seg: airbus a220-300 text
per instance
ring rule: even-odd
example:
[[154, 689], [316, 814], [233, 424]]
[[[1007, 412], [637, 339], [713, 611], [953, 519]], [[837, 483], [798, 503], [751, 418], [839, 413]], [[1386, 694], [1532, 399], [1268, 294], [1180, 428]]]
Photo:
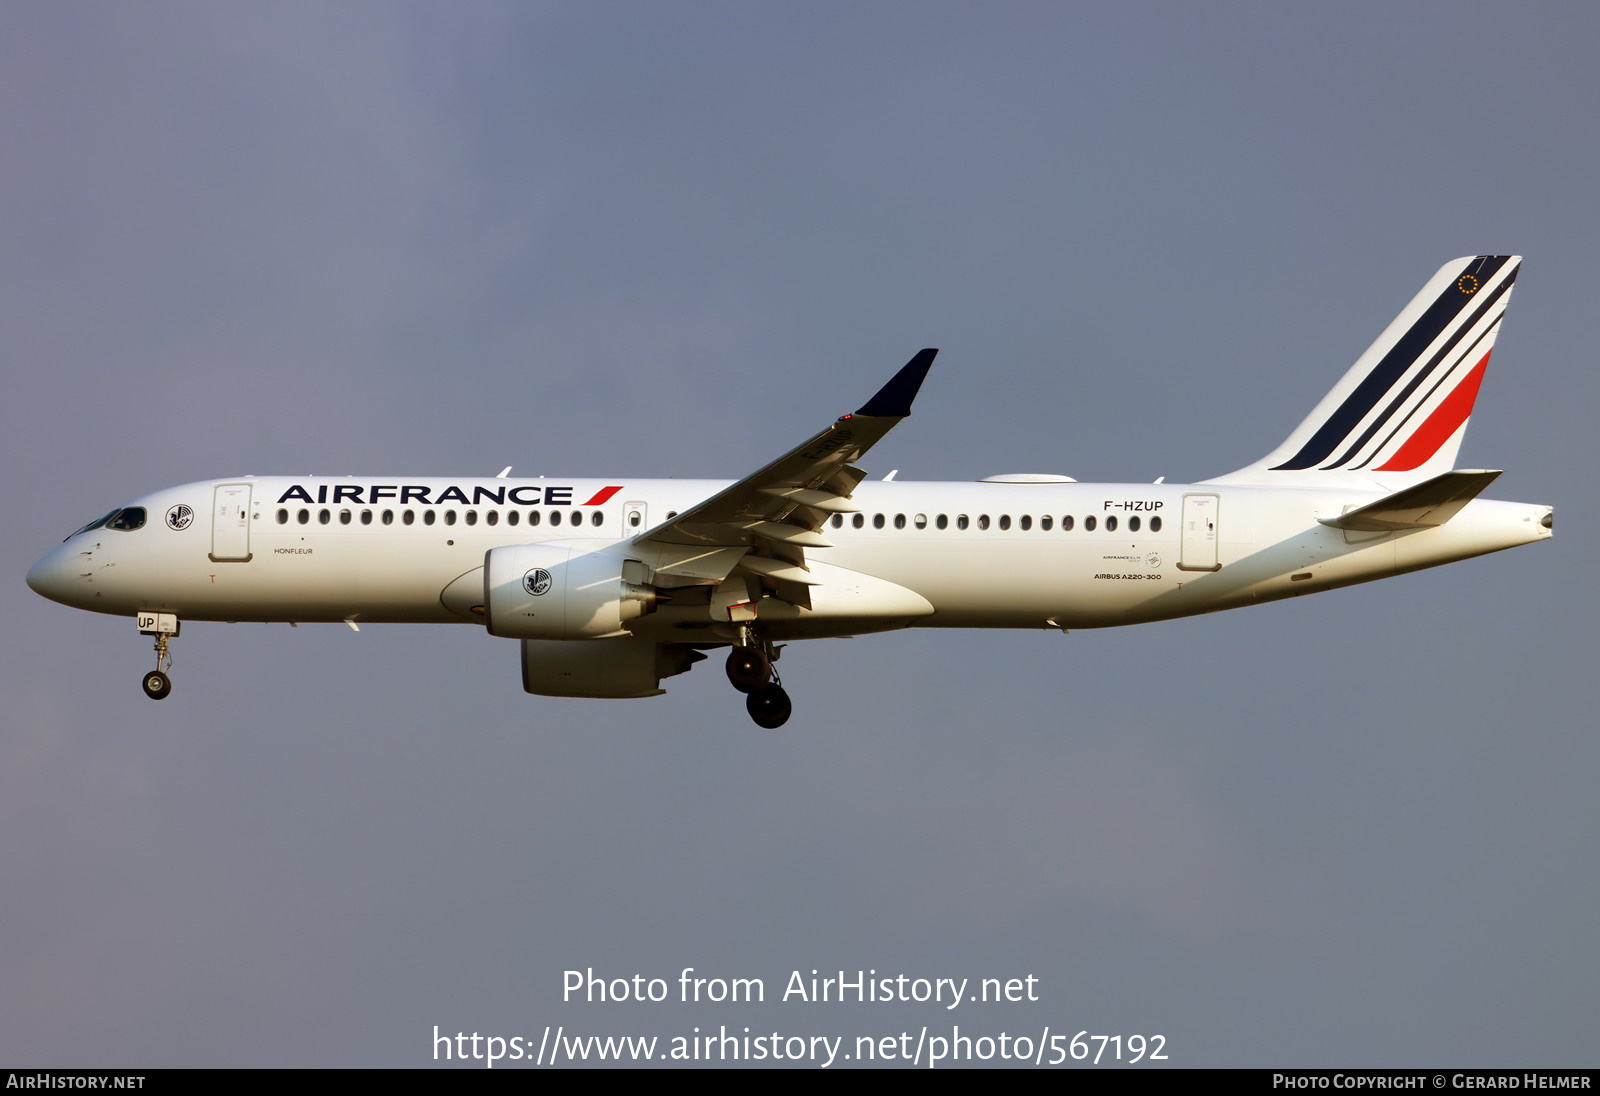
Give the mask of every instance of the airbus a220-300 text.
[[525, 691], [548, 696], [631, 698], [659, 695], [661, 681], [726, 648], [726, 674], [759, 726], [780, 727], [792, 708], [773, 666], [782, 642], [916, 627], [1070, 629], [1142, 623], [1238, 607], [1378, 579], [1549, 538], [1553, 507], [1480, 498], [1499, 472], [1453, 468], [1520, 264], [1519, 257], [1483, 255], [1446, 263], [1283, 443], [1247, 468], [1192, 484], [1078, 483], [1062, 475], [1012, 474], [971, 482], [870, 481], [861, 464], [871, 447], [907, 415], [937, 352], [923, 349], [865, 404], [758, 470], [732, 483], [668, 479], [492, 478], [386, 476], [234, 478], [187, 484], [138, 497], [73, 534], [28, 572], [30, 587], [67, 606], [135, 618], [140, 632], [155, 637], [156, 667], [144, 676], [145, 693], [158, 700], [170, 692], [168, 645], [183, 621], [468, 622], [519, 645]]

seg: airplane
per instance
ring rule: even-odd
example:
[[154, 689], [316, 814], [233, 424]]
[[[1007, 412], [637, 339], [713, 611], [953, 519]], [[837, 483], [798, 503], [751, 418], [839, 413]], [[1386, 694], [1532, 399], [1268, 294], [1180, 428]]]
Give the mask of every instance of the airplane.
[[863, 405], [739, 481], [545, 478], [366, 476], [237, 477], [191, 483], [138, 497], [75, 532], [27, 572], [30, 588], [72, 607], [135, 618], [139, 633], [154, 637], [157, 666], [142, 679], [149, 698], [169, 695], [170, 644], [184, 621], [397, 623], [467, 622], [520, 644], [523, 689], [541, 696], [636, 698], [663, 694], [660, 682], [727, 647], [726, 674], [759, 727], [781, 727], [793, 708], [774, 666], [784, 642], [919, 627], [1061, 629], [1109, 627], [1183, 617], [1343, 587], [1543, 540], [1553, 535], [1553, 507], [1480, 498], [1500, 472], [1453, 467], [1521, 260], [1486, 254], [1447, 262], [1278, 448], [1243, 469], [1191, 484], [1079, 483], [1063, 475], [1013, 474], [960, 483], [869, 480], [859, 461], [909, 413], [937, 351], [920, 351]]

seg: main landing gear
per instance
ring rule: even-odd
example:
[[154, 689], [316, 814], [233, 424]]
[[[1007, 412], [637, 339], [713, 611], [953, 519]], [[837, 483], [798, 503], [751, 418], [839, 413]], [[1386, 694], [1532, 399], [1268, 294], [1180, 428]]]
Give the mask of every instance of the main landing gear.
[[169, 647], [169, 640], [177, 635], [181, 625], [173, 614], [140, 612], [137, 621], [141, 634], [155, 636], [156, 668], [145, 675], [142, 681], [143, 690], [148, 697], [154, 700], [164, 699], [171, 691], [172, 685], [166, 671], [170, 669], [172, 660]]
[[756, 724], [765, 729], [775, 729], [782, 726], [792, 714], [792, 704], [773, 667], [778, 651], [770, 642], [756, 639], [752, 631], [745, 628], [740, 644], [731, 648], [726, 664], [727, 677], [735, 689], [746, 694], [746, 710]]

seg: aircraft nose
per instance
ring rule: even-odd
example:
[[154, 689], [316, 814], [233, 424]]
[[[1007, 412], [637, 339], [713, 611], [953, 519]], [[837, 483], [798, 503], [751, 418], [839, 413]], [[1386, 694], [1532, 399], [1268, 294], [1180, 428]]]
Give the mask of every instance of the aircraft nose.
[[48, 599], [67, 604], [71, 603], [70, 595], [73, 576], [71, 553], [64, 550], [68, 546], [62, 545], [40, 560], [27, 572], [26, 580], [29, 587]]

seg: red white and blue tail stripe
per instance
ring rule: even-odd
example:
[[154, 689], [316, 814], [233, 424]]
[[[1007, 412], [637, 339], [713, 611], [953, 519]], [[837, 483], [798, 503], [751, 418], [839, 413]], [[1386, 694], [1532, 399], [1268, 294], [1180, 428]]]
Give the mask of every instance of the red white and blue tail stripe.
[[1486, 255], [1457, 259], [1443, 266], [1291, 435], [1264, 459], [1218, 480], [1277, 484], [1326, 483], [1333, 478], [1358, 479], [1394, 488], [1452, 469], [1522, 258]]

